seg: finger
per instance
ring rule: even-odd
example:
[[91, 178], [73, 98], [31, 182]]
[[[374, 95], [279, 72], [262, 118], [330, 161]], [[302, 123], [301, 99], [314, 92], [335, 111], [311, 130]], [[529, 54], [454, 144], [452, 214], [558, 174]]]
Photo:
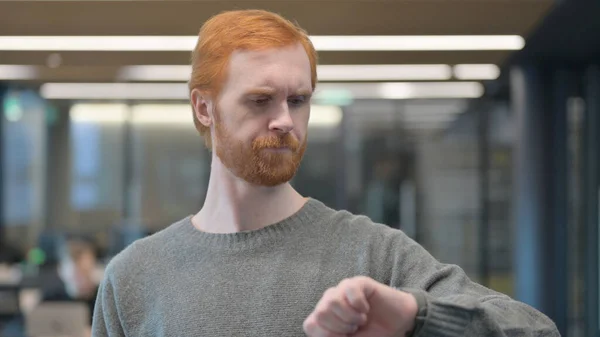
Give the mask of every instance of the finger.
[[[314, 316], [318, 325], [334, 333], [342, 333], [346, 334], [355, 332], [358, 328], [358, 324], [360, 319], [360, 313], [355, 312], [346, 301], [343, 290], [344, 289], [338, 288], [331, 288], [326, 291], [314, 310]], [[353, 322], [352, 316], [358, 316], [356, 319], [357, 322]]]
[[325, 311], [331, 311], [343, 322], [348, 324], [361, 326], [366, 320], [366, 315], [359, 312], [350, 305], [345, 295], [345, 287], [352, 287], [351, 282], [341, 282], [339, 287], [335, 288], [331, 288], [325, 292], [321, 302], [317, 305], [317, 309], [321, 309]]
[[351, 306], [346, 297], [347, 296], [342, 295], [343, 297], [340, 303], [332, 303], [331, 309], [338, 317], [342, 321], [348, 324], [359, 326], [361, 326], [365, 324], [367, 320], [367, 315], [358, 311]]
[[308, 337], [345, 337], [348, 335], [345, 333], [338, 333], [332, 332], [325, 328], [319, 324], [316, 317], [314, 313], [306, 319], [303, 325], [303, 329]]
[[324, 310], [315, 312], [315, 317], [317, 324], [326, 330], [334, 333], [343, 334], [348, 334], [356, 332], [358, 329], [358, 325], [354, 324], [348, 323], [339, 318], [337, 314], [331, 310]]
[[346, 299], [352, 308], [356, 310], [360, 313], [367, 314], [370, 308], [368, 301], [362, 287], [352, 286], [354, 287], [349, 287], [345, 288], [345, 292], [344, 292]]

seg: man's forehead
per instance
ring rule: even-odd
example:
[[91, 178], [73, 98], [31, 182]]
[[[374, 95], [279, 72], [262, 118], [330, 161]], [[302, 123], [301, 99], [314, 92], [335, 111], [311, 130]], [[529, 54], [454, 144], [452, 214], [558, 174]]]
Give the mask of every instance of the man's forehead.
[[269, 57], [273, 57], [273, 54], [277, 53], [278, 49], [251, 50], [241, 49], [236, 49], [231, 55], [231, 62], [234, 64], [250, 62], [257, 62], [266, 61]]
[[271, 89], [279, 91], [283, 89], [297, 91], [312, 91], [310, 62], [303, 49], [298, 50], [289, 47], [285, 50], [275, 49], [256, 51], [238, 51], [232, 55], [229, 70], [229, 84], [241, 90], [247, 91], [258, 89]]
[[304, 54], [307, 58], [306, 52], [303, 47], [301, 43], [291, 44], [291, 45], [276, 47], [271, 47], [256, 49], [251, 50], [242, 48], [234, 50], [231, 56], [231, 60], [248, 60], [259, 61], [275, 57], [279, 54], [286, 54], [295, 53]]

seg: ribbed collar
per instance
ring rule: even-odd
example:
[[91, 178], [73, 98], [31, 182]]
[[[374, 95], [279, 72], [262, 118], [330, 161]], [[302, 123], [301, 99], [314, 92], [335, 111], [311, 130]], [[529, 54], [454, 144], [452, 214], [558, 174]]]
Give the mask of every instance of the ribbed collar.
[[319, 219], [323, 219], [325, 214], [333, 211], [319, 201], [308, 197], [307, 202], [297, 212], [285, 219], [278, 222], [256, 230], [238, 232], [234, 233], [208, 233], [197, 230], [192, 223], [192, 216], [189, 216], [175, 225], [180, 228], [175, 228], [176, 231], [185, 237], [185, 240], [189, 239], [193, 240], [194, 244], [213, 250], [223, 249], [236, 250], [243, 249], [266, 244], [280, 240], [297, 230], [318, 223]]

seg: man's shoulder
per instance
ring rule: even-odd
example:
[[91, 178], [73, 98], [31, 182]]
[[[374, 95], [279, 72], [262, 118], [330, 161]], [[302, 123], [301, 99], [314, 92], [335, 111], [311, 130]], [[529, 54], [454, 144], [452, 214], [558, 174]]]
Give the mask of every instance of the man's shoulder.
[[386, 225], [375, 222], [366, 215], [357, 214], [350, 212], [346, 210], [338, 210], [331, 213], [331, 219], [330, 224], [336, 226], [342, 226], [346, 228], [346, 229], [362, 231], [370, 233], [383, 232], [390, 233], [394, 233], [399, 231]]
[[387, 225], [374, 222], [367, 216], [353, 213], [346, 210], [331, 210], [329, 213], [327, 224], [334, 232], [340, 233], [344, 233], [349, 236], [359, 237], [363, 238], [372, 237], [379, 239], [383, 237], [398, 239], [403, 239], [407, 236], [400, 230]]
[[172, 224], [156, 233], [141, 239], [138, 239], [112, 258], [106, 268], [106, 272], [109, 276], [118, 278], [125, 277], [130, 278], [141, 272], [150, 268], [161, 264], [171, 255], [167, 253], [177, 244], [177, 236], [188, 219], [186, 218]]

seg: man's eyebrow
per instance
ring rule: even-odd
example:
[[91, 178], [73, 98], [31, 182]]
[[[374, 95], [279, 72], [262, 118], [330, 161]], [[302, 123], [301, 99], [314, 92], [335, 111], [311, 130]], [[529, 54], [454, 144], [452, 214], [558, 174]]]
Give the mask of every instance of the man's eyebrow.
[[[268, 87], [260, 87], [258, 88], [253, 88], [245, 92], [244, 96], [272, 96], [276, 95], [277, 91], [276, 89]], [[305, 96], [309, 97], [312, 96], [312, 90], [306, 89], [300, 89], [293, 94], [296, 96]]]
[[308, 96], [308, 97], [312, 96], [312, 90], [305, 89], [301, 89], [296, 92], [296, 95], [301, 96]]
[[245, 92], [245, 96], [272, 96], [276, 94], [276, 90], [273, 88], [263, 87], [261, 88], [254, 88], [249, 90]]

